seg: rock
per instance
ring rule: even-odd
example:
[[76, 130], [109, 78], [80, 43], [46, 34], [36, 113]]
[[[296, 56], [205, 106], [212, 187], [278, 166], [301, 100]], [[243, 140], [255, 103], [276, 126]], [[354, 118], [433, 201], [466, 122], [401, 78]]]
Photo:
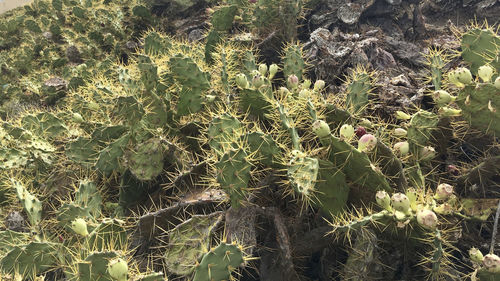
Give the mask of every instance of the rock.
[[421, 67], [426, 67], [426, 61], [422, 54], [423, 50], [422, 48], [412, 43], [405, 41], [399, 40], [388, 35], [385, 39], [386, 43], [390, 46], [390, 50], [393, 55], [397, 58], [413, 65]]
[[53, 38], [53, 34], [51, 32], [47, 31], [48, 32], [43, 32], [42, 36], [46, 39], [48, 40], [52, 40]]
[[24, 218], [23, 217], [19, 212], [15, 211], [10, 213], [9, 213], [6, 219], [6, 225], [7, 229], [18, 232], [24, 232], [26, 227], [26, 223]]
[[81, 56], [80, 52], [76, 46], [72, 45], [70, 45], [66, 50], [66, 57], [68, 58], [69, 62], [80, 64], [83, 62], [81, 58]]
[[68, 83], [67, 81], [59, 77], [52, 77], [44, 82], [44, 86], [48, 88], [47, 90], [50, 92], [53, 92], [64, 91], [67, 89]]
[[191, 42], [196, 42], [202, 40], [204, 36], [204, 34], [203, 30], [199, 29], [194, 29], [190, 31], [188, 35], [188, 41]]
[[362, 13], [368, 8], [376, 1], [374, 0], [360, 0], [349, 3], [346, 3], [340, 6], [337, 12], [337, 17], [343, 22], [350, 25], [357, 23]]

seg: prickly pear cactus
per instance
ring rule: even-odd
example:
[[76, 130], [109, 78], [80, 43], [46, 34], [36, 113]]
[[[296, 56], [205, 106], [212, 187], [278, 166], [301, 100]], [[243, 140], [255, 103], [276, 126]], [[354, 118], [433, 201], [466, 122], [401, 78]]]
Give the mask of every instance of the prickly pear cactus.
[[41, 220], [42, 212], [42, 205], [38, 198], [31, 194], [22, 183], [18, 181], [12, 180], [12, 185], [16, 192], [17, 196], [24, 208], [28, 216], [30, 223], [32, 227], [37, 227]]
[[319, 168], [319, 163], [317, 158], [308, 157], [305, 153], [298, 151], [293, 151], [291, 160], [288, 164], [287, 175], [290, 183], [296, 192], [305, 198], [312, 198], [315, 191], [315, 185], [317, 181], [318, 174]]
[[116, 250], [121, 250], [126, 249], [127, 245], [127, 234], [124, 221], [117, 219], [113, 219], [105, 218], [89, 235], [86, 241], [87, 248], [95, 251]]
[[159, 139], [151, 139], [146, 142], [138, 145], [135, 151], [129, 151], [127, 157], [127, 165], [131, 172], [135, 176], [140, 180], [146, 181], [154, 179], [157, 176], [163, 171], [163, 147]]
[[45, 242], [32, 242], [26, 245], [21, 245], [13, 247], [0, 261], [0, 267], [3, 273], [10, 274], [19, 273], [23, 278], [30, 280], [34, 280], [35, 276], [57, 265], [57, 249], [56, 244]]
[[306, 64], [303, 58], [302, 50], [300, 46], [296, 44], [292, 44], [284, 48], [283, 65], [283, 72], [286, 78], [292, 75], [296, 75], [300, 82], [304, 78], [303, 75], [305, 71]]
[[230, 142], [234, 136], [238, 136], [242, 130], [241, 123], [238, 119], [228, 114], [224, 114], [213, 118], [209, 125], [207, 134], [208, 136], [208, 142], [212, 150], [213, 150], [219, 155], [223, 155], [224, 151], [230, 148]]
[[78, 281], [92, 281], [96, 280], [105, 281], [114, 281], [114, 279], [109, 275], [108, 270], [108, 265], [110, 260], [114, 258], [119, 257], [118, 253], [111, 251], [105, 251], [101, 252], [94, 252], [88, 255], [85, 260], [78, 263]]
[[193, 281], [214, 281], [231, 280], [231, 275], [244, 261], [244, 254], [238, 245], [222, 243], [221, 244], [207, 252], [203, 257], [201, 261], [195, 270]]
[[364, 69], [359, 67], [355, 69], [348, 79], [346, 93], [346, 103], [347, 107], [351, 114], [360, 114], [364, 112], [367, 105], [368, 105], [372, 88], [372, 79], [371, 74]]
[[247, 152], [242, 148], [230, 148], [224, 153], [218, 163], [215, 165], [217, 170], [217, 180], [223, 190], [225, 190], [228, 194], [230, 198], [232, 206], [237, 207], [244, 201], [246, 200], [249, 180], [250, 180], [251, 163], [249, 161]]
[[182, 275], [186, 276], [192, 273], [195, 268], [195, 266], [204, 254], [204, 250], [209, 247], [211, 233], [213, 229], [222, 219], [222, 214], [219, 212], [208, 215], [195, 215], [189, 219], [175, 227], [169, 234], [169, 238], [164, 257], [165, 263], [168, 271], [178, 275]]
[[500, 90], [490, 83], [482, 83], [475, 85], [468, 85], [460, 91], [456, 101], [462, 110], [462, 116], [474, 127], [488, 134], [500, 136]]
[[461, 40], [461, 50], [462, 48], [461, 56], [465, 61], [471, 64], [471, 72], [476, 75], [479, 67], [480, 67], [486, 64], [490, 64], [500, 72], [500, 66], [498, 46], [500, 46], [500, 37], [491, 29], [472, 28], [463, 34]]

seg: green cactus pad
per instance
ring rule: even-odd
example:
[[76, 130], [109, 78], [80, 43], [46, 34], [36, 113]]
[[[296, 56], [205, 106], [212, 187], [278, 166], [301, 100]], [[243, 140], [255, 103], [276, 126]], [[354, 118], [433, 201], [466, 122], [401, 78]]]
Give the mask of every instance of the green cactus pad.
[[114, 279], [109, 275], [108, 270], [108, 264], [110, 260], [120, 256], [115, 252], [110, 251], [106, 252], [95, 252], [87, 256], [85, 260], [78, 263], [78, 281], [114, 281]]
[[86, 242], [87, 244], [87, 248], [95, 251], [114, 250], [122, 250], [126, 249], [128, 240], [126, 230], [124, 226], [124, 221], [117, 219], [111, 219], [105, 218], [89, 235]]
[[248, 162], [247, 158], [247, 154], [244, 149], [239, 148], [237, 149], [231, 148], [224, 153], [218, 163], [216, 163], [217, 175], [217, 180], [221, 187], [229, 195], [232, 207], [238, 207], [242, 201], [246, 201], [246, 194], [250, 178], [251, 163]]
[[424, 110], [420, 110], [412, 116], [407, 132], [407, 136], [410, 147], [410, 151], [416, 155], [418, 155], [420, 148], [428, 145], [432, 132], [437, 129], [437, 125], [439, 121], [439, 117], [435, 114]]
[[159, 139], [151, 139], [146, 142], [138, 145], [134, 151], [129, 151], [127, 157], [127, 165], [133, 175], [137, 177], [137, 179], [146, 181], [151, 180], [158, 176], [163, 170], [163, 147]]
[[329, 215], [336, 215], [342, 212], [347, 202], [350, 189], [346, 181], [344, 173], [340, 170], [333, 166], [332, 162], [321, 160], [319, 163], [319, 168], [317, 180], [315, 187], [316, 192], [313, 197], [314, 205], [320, 208], [325, 213]]
[[12, 185], [16, 192], [17, 196], [24, 208], [24, 209], [28, 216], [30, 223], [32, 227], [38, 226], [41, 220], [42, 212], [42, 205], [40, 201], [25, 188], [23, 184], [17, 181], [12, 180]]
[[0, 149], [0, 169], [11, 169], [20, 168], [27, 164], [28, 160], [28, 153], [24, 151], [11, 148], [12, 149]]
[[110, 144], [99, 153], [99, 157], [96, 164], [96, 168], [103, 173], [107, 174], [120, 169], [119, 158], [123, 156], [125, 150], [128, 143], [131, 137], [128, 133]]
[[32, 132], [40, 136], [47, 136], [50, 138], [56, 137], [67, 131], [66, 127], [61, 119], [51, 113], [39, 113], [35, 115], [33, 114], [24, 116], [21, 121], [21, 124], [23, 128]]
[[170, 42], [166, 41], [158, 32], [152, 31], [146, 34], [144, 38], [144, 50], [146, 55], [151, 55], [156, 56], [154, 55], [164, 54], [171, 46]]
[[289, 45], [284, 49], [283, 64], [283, 71], [286, 78], [292, 75], [296, 75], [300, 82], [303, 78], [303, 75], [305, 71], [306, 65], [304, 61], [301, 47], [298, 45]]
[[86, 166], [91, 166], [97, 159], [99, 151], [98, 148], [98, 143], [93, 139], [82, 137], [80, 137], [74, 141], [67, 144], [65, 150], [66, 156], [73, 161]]
[[370, 96], [372, 86], [371, 77], [365, 70], [355, 70], [349, 79], [346, 91], [346, 104], [348, 109], [350, 113], [355, 115], [363, 113], [365, 109], [369, 102], [369, 94]]
[[168, 271], [178, 275], [183, 275], [185, 276], [191, 274], [195, 268], [195, 266], [204, 254], [204, 250], [209, 247], [210, 237], [214, 227], [222, 220], [222, 212], [216, 212], [209, 215], [195, 215], [181, 224], [175, 227], [169, 234], [169, 239], [167, 247], [164, 257], [166, 267]]
[[57, 265], [57, 260], [56, 256], [57, 252], [56, 244], [50, 243], [32, 242], [26, 245], [15, 246], [0, 260], [1, 270], [7, 274], [13, 274], [16, 272], [20, 274], [26, 279], [30, 280], [34, 280], [35, 276]]
[[462, 110], [462, 116], [469, 122], [472, 127], [479, 129], [484, 132], [496, 136], [500, 136], [500, 90], [495, 87], [491, 84], [479, 84], [476, 86], [467, 86], [460, 91], [456, 102]]
[[30, 238], [30, 237], [29, 233], [12, 231], [13, 230], [7, 230], [3, 231], [0, 231], [0, 256], [4, 256], [7, 252], [20, 245], [27, 243]]
[[199, 265], [196, 267], [193, 281], [216, 281], [231, 280], [231, 273], [239, 267], [244, 261], [244, 255], [242, 251], [238, 246], [230, 244], [221, 243], [221, 244], [204, 255]]
[[135, 124], [140, 121], [145, 113], [141, 103], [140, 104], [134, 96], [127, 96], [125, 97], [118, 97], [115, 102], [116, 106], [114, 112], [116, 116], [125, 117], [127, 125], [131, 126]]
[[253, 89], [241, 89], [239, 97], [239, 103], [241, 111], [246, 112], [260, 119], [264, 119], [265, 115], [269, 113], [272, 105], [270, 101], [266, 95], [259, 90]]
[[234, 17], [237, 13], [238, 7], [234, 5], [230, 5], [232, 6], [226, 6], [222, 7], [214, 12], [212, 16], [211, 22], [212, 26], [216, 31], [221, 32], [229, 32], [232, 27], [233, 23]]
[[461, 54], [462, 58], [467, 62], [471, 64], [471, 72], [476, 75], [478, 68], [491, 62], [497, 70], [497, 72], [500, 71], [500, 64], [494, 63], [497, 59], [499, 52], [500, 38], [492, 29], [486, 29], [472, 28], [462, 35], [461, 46], [462, 51]]
[[281, 152], [275, 141], [274, 141], [270, 135], [259, 132], [252, 132], [242, 136], [248, 144], [250, 149], [250, 153], [256, 155], [255, 158], [261, 163], [266, 166], [271, 167], [276, 166], [274, 160]]
[[298, 194], [302, 195], [306, 198], [311, 198], [315, 190], [315, 185], [317, 181], [318, 174], [319, 168], [319, 164], [318, 159], [314, 158], [308, 157], [304, 154], [298, 151], [296, 155], [292, 157], [288, 164], [287, 175], [291, 185]]
[[210, 123], [207, 133], [208, 137], [208, 142], [212, 150], [214, 150], [218, 155], [222, 155], [226, 149], [230, 148], [230, 142], [232, 137], [239, 135], [239, 131], [243, 129], [242, 128], [240, 121], [236, 118], [228, 114], [224, 114], [217, 117], [214, 117]]

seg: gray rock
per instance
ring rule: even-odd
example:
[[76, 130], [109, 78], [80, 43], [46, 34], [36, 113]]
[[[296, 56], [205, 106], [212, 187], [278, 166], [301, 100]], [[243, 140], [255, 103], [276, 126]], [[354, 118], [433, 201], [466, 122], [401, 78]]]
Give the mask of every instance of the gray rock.
[[66, 50], [66, 56], [70, 62], [79, 64], [83, 62], [81, 58], [81, 56], [80, 52], [76, 46], [72, 45], [70, 45]]
[[7, 229], [18, 232], [21, 232], [25, 231], [26, 225], [25, 219], [23, 217], [19, 212], [15, 211], [10, 213], [9, 213], [6, 219], [6, 225]]

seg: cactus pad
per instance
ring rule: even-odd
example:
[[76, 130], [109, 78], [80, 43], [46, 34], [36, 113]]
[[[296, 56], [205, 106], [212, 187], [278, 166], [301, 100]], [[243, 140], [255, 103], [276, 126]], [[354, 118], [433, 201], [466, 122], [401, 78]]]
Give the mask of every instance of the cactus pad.
[[129, 168], [133, 175], [137, 177], [137, 179], [145, 181], [154, 179], [156, 177], [163, 171], [163, 147], [159, 139], [151, 139], [144, 143], [138, 145], [135, 151], [129, 151], [127, 158], [127, 164]]
[[221, 244], [204, 255], [200, 263], [196, 268], [193, 281], [214, 281], [231, 280], [231, 273], [241, 265], [244, 261], [244, 255], [241, 249], [236, 245], [221, 243]]

